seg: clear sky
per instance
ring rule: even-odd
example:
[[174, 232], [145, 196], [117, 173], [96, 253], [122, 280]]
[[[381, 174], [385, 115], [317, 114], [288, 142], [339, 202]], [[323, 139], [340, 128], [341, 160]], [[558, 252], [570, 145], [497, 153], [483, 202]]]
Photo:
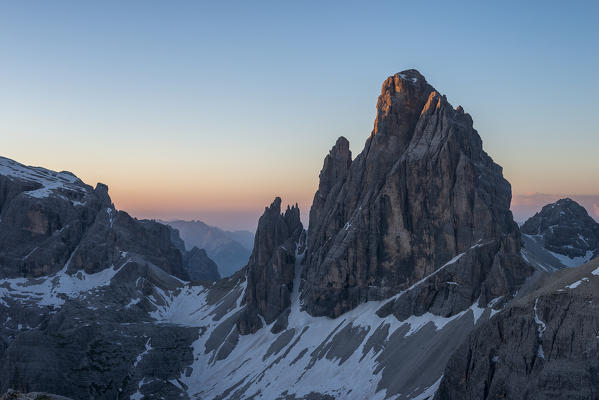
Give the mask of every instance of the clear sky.
[[263, 209], [277, 194], [286, 202], [298, 202], [304, 215], [311, 204], [323, 158], [340, 134], [348, 138], [355, 156], [372, 129], [377, 98], [384, 78], [406, 68], [417, 68], [433, 86], [471, 114], [488, 153], [501, 165], [513, 188], [515, 216], [522, 219], [548, 198], [584, 196], [590, 213], [599, 201], [597, 149], [599, 134], [599, 23], [599, 2], [508, 2], [307, 2], [145, 1], [20, 1], [0, 3], [0, 131], [3, 155], [24, 163], [72, 171], [88, 183], [105, 182], [117, 207], [139, 217], [200, 219], [227, 228], [254, 228]]

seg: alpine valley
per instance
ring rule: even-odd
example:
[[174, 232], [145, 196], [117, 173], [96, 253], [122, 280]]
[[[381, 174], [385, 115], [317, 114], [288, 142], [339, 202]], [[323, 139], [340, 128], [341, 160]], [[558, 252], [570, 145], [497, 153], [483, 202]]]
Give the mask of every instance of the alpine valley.
[[286, 207], [276, 197], [260, 217], [249, 260], [244, 268], [221, 280], [210, 249], [186, 247], [176, 227], [149, 220], [138, 220], [114, 207], [105, 185], [89, 186], [69, 172], [55, 172], [0, 157], [0, 391], [6, 398], [107, 399], [415, 399], [599, 399], [599, 260], [599, 225], [576, 203], [568, 198], [547, 206], [519, 229], [510, 212], [511, 188], [500, 167], [487, 155], [469, 113], [454, 107], [417, 70], [406, 70], [383, 81], [374, 127], [361, 152], [353, 158], [347, 139], [340, 137], [325, 158], [306, 228], [301, 224], [299, 207]]

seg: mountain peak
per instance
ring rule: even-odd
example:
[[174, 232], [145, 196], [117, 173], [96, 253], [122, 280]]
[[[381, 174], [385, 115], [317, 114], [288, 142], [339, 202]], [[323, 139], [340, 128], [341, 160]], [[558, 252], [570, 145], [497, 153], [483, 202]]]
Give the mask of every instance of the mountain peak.
[[336, 141], [334, 146], [333, 147], [330, 152], [349, 152], [349, 147], [350, 143], [349, 143], [348, 139], [343, 136], [340, 136]]
[[268, 211], [268, 213], [276, 212], [278, 214], [282, 213], [281, 212], [281, 198], [277, 196], [269, 206], [265, 208], [265, 215]]
[[373, 134], [384, 133], [389, 133], [400, 134], [412, 129], [419, 115], [431, 92], [436, 91], [417, 70], [406, 70], [387, 78], [383, 83], [380, 95], [377, 104], [377, 115]]
[[[461, 108], [457, 110], [415, 70], [406, 70], [389, 77], [384, 82], [377, 103], [377, 113], [372, 134], [368, 138], [362, 152], [352, 161], [342, 149], [347, 143], [340, 138], [325, 159], [320, 175], [320, 182], [310, 213], [308, 248], [302, 272], [302, 299], [309, 314], [336, 317], [367, 300], [381, 300], [395, 294], [427, 276], [459, 254], [472, 251], [469, 268], [477, 268], [481, 276], [482, 287], [465, 281], [462, 289], [468, 288], [471, 299], [479, 298], [482, 304], [508, 294], [519, 285], [531, 270], [519, 261], [504, 262], [509, 258], [518, 259], [520, 251], [517, 228], [510, 212], [511, 187], [502, 175], [501, 168], [483, 151], [481, 138], [473, 128], [471, 119]], [[493, 275], [489, 273], [491, 260], [498, 267], [511, 271], [507, 274]], [[470, 304], [456, 302], [442, 311], [460, 312]], [[477, 243], [487, 243], [482, 247], [477, 247]]]
[[564, 198], [552, 203], [545, 205], [542, 210], [526, 221], [521, 228], [521, 232], [541, 241], [541, 245], [567, 266], [575, 266], [587, 261], [592, 257], [599, 255], [599, 224], [590, 216], [585, 208], [570, 198]]
[[276, 197], [271, 206], [266, 208], [264, 214], [260, 217], [255, 237], [254, 246], [247, 268], [247, 288], [244, 300], [247, 305], [245, 312], [238, 322], [239, 331], [243, 334], [253, 333], [261, 327], [263, 321], [269, 324], [277, 319], [281, 319], [277, 326], [285, 325], [283, 312], [290, 306], [295, 266], [295, 257], [296, 247], [303, 229], [300, 219], [299, 206], [288, 207], [284, 215], [280, 213], [281, 198]]
[[579, 207], [581, 207], [579, 204], [570, 198], [568, 197], [561, 199], [554, 203], [555, 205], [562, 206], [566, 206], [575, 205]]
[[401, 79], [406, 80], [413, 83], [416, 83], [420, 81], [426, 82], [425, 78], [418, 70], [414, 69], [407, 69], [395, 74], [394, 78], [395, 76]]

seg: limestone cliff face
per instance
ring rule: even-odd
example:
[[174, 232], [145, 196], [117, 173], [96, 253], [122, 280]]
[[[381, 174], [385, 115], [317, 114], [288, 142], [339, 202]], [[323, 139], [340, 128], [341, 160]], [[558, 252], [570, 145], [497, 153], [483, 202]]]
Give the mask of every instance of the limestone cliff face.
[[[287, 209], [284, 214], [281, 214], [281, 199], [277, 197], [269, 207], [265, 208], [264, 213], [259, 220], [255, 238], [253, 251], [246, 269], [247, 277], [247, 285], [245, 297], [246, 309], [243, 316], [238, 323], [239, 330], [243, 334], [255, 332], [262, 326], [260, 315], [268, 325], [280, 317], [285, 319], [283, 312], [290, 307], [295, 271], [295, 261], [296, 247], [303, 229], [300, 219], [299, 209], [297, 205]], [[282, 319], [281, 326], [285, 324]]]
[[[351, 154], [349, 147], [349, 142], [345, 137], [340, 137], [325, 159], [324, 164], [319, 176], [319, 187], [314, 197], [313, 204], [310, 210], [310, 221], [321, 221], [326, 211], [331, 208], [336, 200], [335, 194], [338, 193], [349, 172], [352, 161]], [[311, 233], [316, 230], [310, 229]]]
[[599, 261], [592, 261], [577, 268], [567, 269], [544, 275], [528, 290], [528, 294], [514, 301], [511, 305], [477, 328], [454, 353], [447, 364], [439, 389], [435, 396], [435, 400], [515, 399], [596, 399], [599, 392], [599, 380], [596, 372], [599, 368], [599, 303], [596, 298], [599, 291]]
[[[409, 287], [432, 273], [457, 255], [470, 251], [476, 278], [458, 294], [464, 304], [471, 304], [479, 298], [484, 303], [513, 291], [531, 271], [519, 258], [519, 232], [510, 212], [511, 187], [502, 175], [502, 170], [483, 150], [482, 143], [471, 118], [460, 106], [456, 110], [416, 70], [408, 70], [390, 77], [384, 82], [377, 106], [377, 115], [373, 132], [367, 140], [363, 151], [352, 161], [347, 142], [341, 137], [327, 158], [320, 175], [320, 185], [310, 212], [307, 255], [302, 275], [302, 299], [307, 311], [314, 315], [338, 316], [365, 301], [383, 299]], [[436, 297], [441, 289], [433, 286], [433, 292], [426, 295]], [[456, 311], [454, 306], [444, 305], [444, 309]]]
[[116, 210], [108, 194], [108, 187], [100, 183], [94, 188], [85, 184], [69, 172], [56, 172], [37, 167], [28, 167], [0, 156], [0, 277], [36, 277], [53, 274], [65, 268], [69, 274], [81, 270], [87, 273], [94, 273], [118, 264], [126, 253], [137, 254], [169, 273], [184, 279], [190, 279], [183, 266], [182, 256], [173, 243], [167, 226], [152, 221], [135, 219], [125, 212]]

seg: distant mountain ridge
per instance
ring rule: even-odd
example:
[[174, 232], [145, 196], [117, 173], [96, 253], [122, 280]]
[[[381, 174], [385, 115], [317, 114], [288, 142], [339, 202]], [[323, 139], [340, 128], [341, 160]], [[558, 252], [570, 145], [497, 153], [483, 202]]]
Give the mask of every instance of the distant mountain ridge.
[[172, 221], [160, 221], [178, 230], [181, 237], [183, 239], [188, 250], [194, 247], [205, 250], [207, 254], [217, 265], [221, 276], [225, 277], [230, 276], [245, 266], [246, 266], [249, 260], [253, 246], [254, 236], [252, 232], [240, 230], [236, 231], [227, 231], [207, 224], [199, 220], [186, 221], [184, 220], [176, 220]]
[[523, 254], [530, 262], [545, 270], [555, 270], [567, 267], [576, 267], [599, 255], [599, 224], [590, 216], [585, 208], [570, 198], [566, 198], [544, 206], [542, 210], [529, 219], [520, 227], [525, 248]]
[[179, 251], [183, 257], [183, 264], [188, 274], [189, 278], [193, 281], [214, 281], [221, 278], [217, 264], [211, 259], [210, 259], [205, 250], [194, 246], [189, 250], [187, 250], [184, 240], [181, 238], [178, 230], [170, 226], [165, 224], [169, 228], [172, 243]]

